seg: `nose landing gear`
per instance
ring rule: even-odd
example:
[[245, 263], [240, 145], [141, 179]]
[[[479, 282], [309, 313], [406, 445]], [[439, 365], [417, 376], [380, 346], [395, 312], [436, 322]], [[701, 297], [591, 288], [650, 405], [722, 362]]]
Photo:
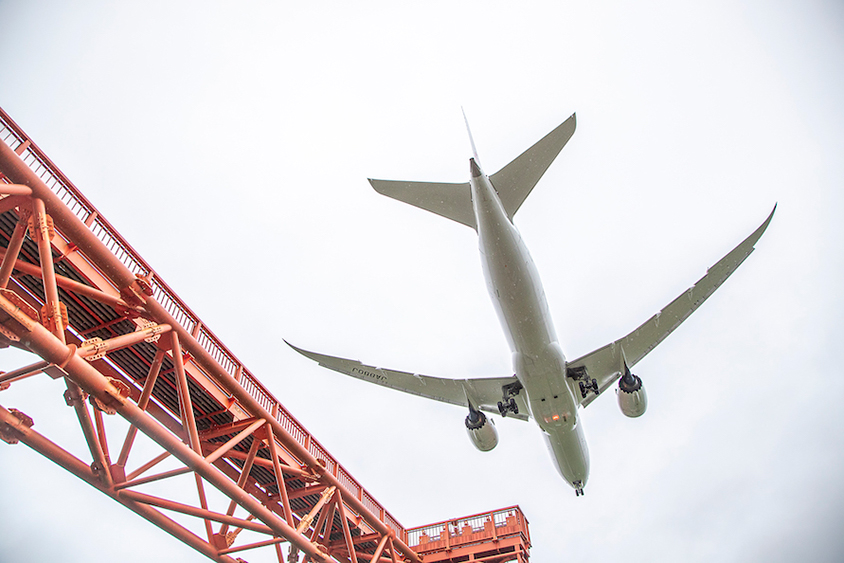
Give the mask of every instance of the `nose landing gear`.
[[584, 495], [583, 485], [581, 481], [574, 481], [572, 484], [575, 488], [576, 497], [579, 497]]

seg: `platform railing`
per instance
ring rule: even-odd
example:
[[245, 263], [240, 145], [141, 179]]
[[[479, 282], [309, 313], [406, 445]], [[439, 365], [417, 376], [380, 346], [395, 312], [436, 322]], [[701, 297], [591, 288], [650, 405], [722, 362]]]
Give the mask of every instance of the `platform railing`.
[[277, 413], [276, 418], [291, 435], [315, 457], [324, 461], [327, 470], [341, 480], [343, 486], [363, 503], [375, 515], [396, 532], [397, 537], [403, 541], [407, 540], [407, 530], [369, 494], [272, 394], [202, 322], [199, 318], [155, 272], [150, 266], [96, 209], [93, 205], [60, 170], [27, 136], [19, 126], [0, 107], [0, 139], [16, 152], [27, 165], [132, 273], [147, 280], [153, 289], [153, 296], [184, 329], [193, 334], [199, 344], [253, 397], [269, 412]]
[[527, 521], [519, 506], [513, 506], [507, 508], [473, 515], [457, 519], [444, 521], [407, 530], [407, 544], [420, 554], [428, 551], [456, 547], [473, 543], [487, 542], [492, 538], [502, 538], [521, 534], [528, 543], [530, 541]]

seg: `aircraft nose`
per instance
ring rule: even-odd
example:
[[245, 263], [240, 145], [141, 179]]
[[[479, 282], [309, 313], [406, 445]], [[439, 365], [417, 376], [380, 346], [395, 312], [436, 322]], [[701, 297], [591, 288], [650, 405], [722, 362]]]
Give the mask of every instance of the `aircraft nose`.
[[474, 158], [470, 158], [470, 167], [471, 177], [476, 178], [481, 176], [482, 172], [480, 168], [476, 162]]

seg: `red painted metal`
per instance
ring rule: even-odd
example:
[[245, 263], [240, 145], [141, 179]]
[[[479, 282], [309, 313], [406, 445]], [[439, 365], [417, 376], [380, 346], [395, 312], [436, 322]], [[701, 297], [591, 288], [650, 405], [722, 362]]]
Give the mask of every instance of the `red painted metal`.
[[[399, 549], [409, 550], [403, 540], [405, 532], [395, 519], [376, 501], [364, 503], [361, 499], [372, 500], [355, 479], [341, 466], [203, 324], [196, 339], [192, 335], [194, 328], [201, 323], [198, 318], [154, 272], [93, 206], [32, 142], [22, 151], [23, 161], [12, 153], [25, 136], [4, 113], [7, 122], [5, 130], [15, 136], [16, 142], [0, 143], [0, 170], [13, 181], [31, 187], [34, 196], [44, 200], [47, 209], [63, 236], [74, 243], [79, 251], [117, 286], [126, 301], [142, 303], [154, 321], [173, 326], [186, 350], [192, 355], [198, 366], [232, 397], [245, 411], [269, 420], [276, 438], [306, 466], [327, 468], [319, 477], [348, 492], [344, 497], [345, 502], [373, 528], [383, 534], [396, 533]], [[55, 193], [40, 179], [39, 174], [49, 178]], [[94, 218], [90, 230], [79, 217]], [[242, 374], [239, 382], [231, 375], [238, 372]], [[277, 412], [274, 418], [269, 411]]]
[[[310, 561], [421, 562], [420, 555], [408, 546], [408, 532], [305, 429], [194, 314], [7, 115], [0, 108], [0, 347], [13, 344], [36, 353], [43, 361], [0, 376], [0, 390], [41, 372], [66, 381], [66, 398], [82, 428], [92, 461], [86, 463], [33, 431], [25, 415], [0, 408], [0, 437], [11, 444], [21, 441], [215, 561], [233, 562], [227, 553], [269, 548], [282, 563], [281, 542], [290, 543], [290, 558], [301, 551]], [[189, 503], [133, 490], [141, 485], [154, 487], [191, 473], [197, 489]], [[129, 426], [115, 463], [111, 461], [105, 416], [117, 413]], [[161, 449], [152, 459], [126, 470], [139, 431]], [[227, 511], [217, 513], [209, 505], [221, 502], [206, 495], [206, 482], [226, 497]], [[202, 533], [195, 533], [161, 511], [190, 516]], [[512, 538], [494, 525], [491, 541], [498, 549]], [[239, 541], [243, 528], [264, 538]], [[447, 551], [468, 546], [452, 544], [446, 525]], [[162, 472], [146, 474], [160, 463], [170, 464]]]
[[441, 522], [408, 530], [409, 544], [420, 556], [425, 563], [455, 563], [469, 561], [484, 561], [490, 563], [503, 563], [509, 561], [527, 562], [529, 558], [530, 538], [527, 520], [518, 505], [507, 508]]

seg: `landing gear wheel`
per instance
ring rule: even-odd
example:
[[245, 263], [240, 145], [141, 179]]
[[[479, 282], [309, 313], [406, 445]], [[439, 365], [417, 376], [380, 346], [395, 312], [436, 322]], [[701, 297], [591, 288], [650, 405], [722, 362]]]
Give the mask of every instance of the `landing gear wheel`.
[[510, 397], [509, 399], [505, 398], [505, 401], [499, 401], [497, 404], [499, 412], [502, 417], [506, 417], [507, 413], [511, 412], [517, 415], [519, 412], [518, 407], [514, 398]]

